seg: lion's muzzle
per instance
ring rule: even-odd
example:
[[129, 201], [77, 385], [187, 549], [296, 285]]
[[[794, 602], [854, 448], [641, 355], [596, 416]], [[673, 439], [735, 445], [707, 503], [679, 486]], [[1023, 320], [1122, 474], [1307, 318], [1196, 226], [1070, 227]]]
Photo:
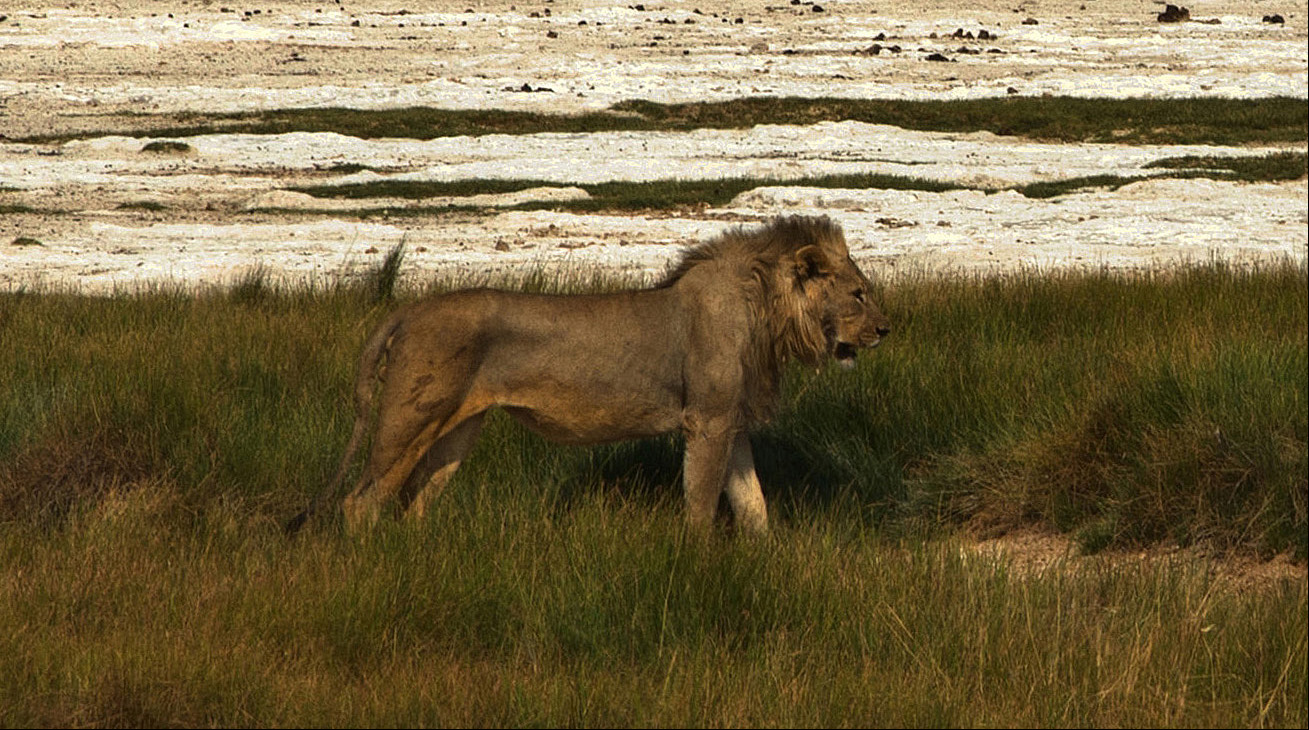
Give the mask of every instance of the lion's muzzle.
[[859, 348], [874, 348], [878, 346], [883, 338], [890, 334], [891, 328], [889, 322], [883, 320], [862, 333], [857, 344], [841, 340], [836, 341], [832, 351], [832, 356], [843, 369], [850, 369], [854, 367]]

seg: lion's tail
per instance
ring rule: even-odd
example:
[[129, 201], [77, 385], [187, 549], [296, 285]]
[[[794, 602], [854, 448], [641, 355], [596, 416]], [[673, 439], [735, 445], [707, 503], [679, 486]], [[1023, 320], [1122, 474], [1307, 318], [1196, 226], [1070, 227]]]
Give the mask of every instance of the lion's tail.
[[326, 487], [313, 497], [306, 509], [290, 520], [285, 527], [286, 534], [293, 535], [299, 531], [310, 518], [314, 516], [327, 498], [338, 493], [356, 453], [366, 436], [370, 423], [376, 382], [379, 377], [381, 360], [403, 318], [398, 310], [391, 315], [374, 332], [366, 343], [360, 356], [355, 384], [355, 419], [351, 435], [335, 475]]

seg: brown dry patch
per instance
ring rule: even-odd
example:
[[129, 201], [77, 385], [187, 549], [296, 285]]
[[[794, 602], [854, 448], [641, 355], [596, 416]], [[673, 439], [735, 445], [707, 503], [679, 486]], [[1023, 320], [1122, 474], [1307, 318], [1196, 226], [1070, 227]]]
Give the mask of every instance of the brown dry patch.
[[1136, 550], [1108, 550], [1092, 555], [1082, 555], [1071, 538], [1048, 529], [1024, 527], [1003, 534], [980, 537], [972, 534], [964, 538], [961, 548], [968, 553], [984, 557], [1002, 559], [1018, 576], [1037, 576], [1056, 566], [1078, 567], [1108, 563], [1119, 566], [1162, 563], [1203, 565], [1216, 582], [1238, 591], [1270, 588], [1288, 581], [1309, 581], [1309, 563], [1295, 560], [1285, 553], [1266, 559], [1243, 553], [1220, 553], [1201, 547], [1182, 548], [1174, 545], [1162, 545]]
[[88, 434], [52, 436], [21, 450], [0, 467], [0, 519], [40, 518], [60, 520], [78, 504], [94, 502], [112, 491], [124, 489], [147, 480], [156, 473], [155, 459], [148, 445], [138, 436], [105, 429]]

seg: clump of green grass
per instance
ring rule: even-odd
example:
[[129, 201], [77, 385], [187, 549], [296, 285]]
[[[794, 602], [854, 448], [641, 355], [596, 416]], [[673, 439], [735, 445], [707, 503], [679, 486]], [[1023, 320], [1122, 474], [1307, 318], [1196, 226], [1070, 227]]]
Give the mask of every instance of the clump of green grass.
[[1248, 181], [1274, 181], [1299, 179], [1309, 173], [1309, 156], [1302, 152], [1287, 151], [1260, 155], [1224, 156], [1182, 156], [1163, 159], [1147, 164], [1145, 168], [1184, 169], [1198, 171], [1212, 171]]
[[160, 212], [166, 210], [167, 206], [157, 201], [131, 201], [119, 204], [117, 208], [121, 210], [138, 210], [150, 212]]
[[11, 241], [11, 245], [20, 247], [43, 246], [42, 242], [38, 239], [26, 236], [18, 236]]
[[1125, 185], [1147, 179], [1172, 178], [1188, 179], [1201, 178], [1213, 178], [1254, 182], [1275, 182], [1300, 179], [1306, 175], [1307, 159], [1306, 153], [1292, 151], [1258, 155], [1224, 156], [1187, 156], [1168, 158], [1145, 164], [1145, 169], [1164, 169], [1172, 171], [1141, 176], [1097, 175], [1050, 182], [1040, 182], [1017, 186], [1015, 190], [1030, 198], [1048, 198], [1087, 188], [1103, 188], [1114, 190]]
[[381, 303], [386, 303], [394, 300], [396, 286], [404, 257], [405, 243], [403, 239], [387, 253], [380, 264], [376, 265], [368, 274], [366, 288], [370, 290], [374, 302]]
[[142, 148], [142, 152], [160, 154], [184, 154], [192, 151], [192, 147], [187, 143], [174, 140], [156, 140], [145, 144]]

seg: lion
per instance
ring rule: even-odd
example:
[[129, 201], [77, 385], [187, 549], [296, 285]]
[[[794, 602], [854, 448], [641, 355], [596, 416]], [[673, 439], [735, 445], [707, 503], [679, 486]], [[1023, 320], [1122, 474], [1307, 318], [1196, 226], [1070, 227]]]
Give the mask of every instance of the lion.
[[738, 227], [688, 250], [660, 282], [649, 288], [597, 294], [535, 294], [480, 288], [432, 295], [397, 309], [372, 332], [360, 356], [354, 396], [357, 418], [333, 481], [286, 528], [295, 533], [328, 495], [336, 493], [368, 432], [374, 398], [380, 390], [370, 454], [356, 485], [342, 506], [351, 531], [375, 522], [385, 505], [421, 519], [431, 499], [441, 492], [472, 448], [488, 411], [498, 407], [546, 439], [569, 444], [591, 444], [649, 437], [680, 430], [685, 436], [683, 483], [686, 523], [699, 531], [713, 522], [721, 493], [725, 492], [736, 524], [756, 534], [768, 531], [767, 511], [746, 431], [772, 417], [785, 364], [793, 360], [816, 366], [829, 358], [851, 368], [860, 349], [875, 347], [890, 331], [890, 322], [870, 297], [870, 281], [850, 258], [842, 229], [828, 217], [779, 217], [756, 229]]

